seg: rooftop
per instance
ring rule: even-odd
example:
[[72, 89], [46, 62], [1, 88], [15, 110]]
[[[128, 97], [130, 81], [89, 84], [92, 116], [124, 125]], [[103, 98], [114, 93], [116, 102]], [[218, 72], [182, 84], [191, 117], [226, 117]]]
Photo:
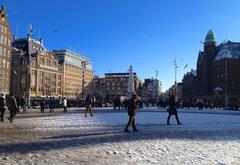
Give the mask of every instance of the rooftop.
[[226, 58], [240, 59], [240, 43], [238, 42], [233, 42], [229, 41], [220, 45], [220, 49], [216, 57], [215, 56], [215, 61], [218, 60], [220, 60]]

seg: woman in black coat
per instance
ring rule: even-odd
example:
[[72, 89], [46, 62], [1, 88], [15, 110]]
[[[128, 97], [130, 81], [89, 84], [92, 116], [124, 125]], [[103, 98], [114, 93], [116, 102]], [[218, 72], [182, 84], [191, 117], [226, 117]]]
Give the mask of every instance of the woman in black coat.
[[167, 124], [170, 125], [170, 121], [171, 115], [175, 115], [177, 122], [178, 126], [179, 125], [183, 124], [179, 121], [177, 110], [176, 106], [177, 108], [177, 105], [175, 101], [175, 96], [171, 95], [173, 96], [170, 96], [169, 101], [169, 108], [167, 109], [169, 113], [167, 120]]

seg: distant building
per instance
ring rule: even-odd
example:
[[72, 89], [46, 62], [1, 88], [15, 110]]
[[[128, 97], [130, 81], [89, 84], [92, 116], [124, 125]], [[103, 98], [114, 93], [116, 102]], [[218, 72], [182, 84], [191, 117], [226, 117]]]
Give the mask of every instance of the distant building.
[[40, 51], [35, 53], [31, 55], [30, 66], [28, 63], [29, 59], [25, 52], [17, 48], [13, 48], [12, 53], [12, 57], [13, 61], [12, 62], [11, 87], [11, 91], [14, 95], [18, 96], [33, 97], [45, 97], [49, 96], [60, 97], [62, 96], [62, 67], [58, 63], [58, 58], [51, 52], [45, 51]]
[[[104, 78], [101, 78], [97, 76], [95, 76], [94, 81], [95, 96], [104, 100], [111, 101], [116, 97], [119, 96], [128, 96], [128, 87], [129, 73], [125, 72], [127, 73], [106, 73]], [[133, 73], [134, 79], [134, 90], [140, 97], [141, 93], [141, 87], [142, 83], [140, 79], [138, 78], [136, 73]]]
[[183, 102], [196, 102], [201, 101], [207, 105], [226, 106], [231, 107], [236, 106], [240, 106], [240, 57], [240, 43], [228, 41], [217, 45], [213, 31], [209, 30], [205, 38], [204, 47], [204, 51], [200, 51], [198, 55], [197, 66], [196, 73], [192, 71], [192, 72], [185, 74], [183, 80]]
[[61, 50], [53, 50], [53, 53], [59, 58], [59, 62], [63, 67], [63, 97], [72, 98], [84, 97], [88, 94], [92, 94], [93, 90], [93, 84], [92, 86], [93, 76], [93, 72], [92, 65], [91, 61], [87, 58], [75, 52], [65, 49]]
[[92, 92], [93, 88], [91, 84], [93, 77], [92, 65], [90, 60], [83, 56], [74, 52], [67, 50], [54, 50], [53, 52], [47, 51], [43, 44], [43, 40], [41, 38], [39, 41], [32, 38], [32, 30], [30, 26], [29, 31], [27, 38], [18, 38], [14, 37], [13, 46], [13, 50], [12, 71], [11, 75], [12, 79], [11, 84], [11, 91], [19, 96], [35, 97], [40, 96], [44, 97], [49, 96], [72, 98], [76, 99], [79, 97], [84, 97], [88, 94]]
[[213, 93], [213, 72], [212, 74], [213, 67], [213, 63], [219, 48], [218, 47], [216, 43], [214, 33], [213, 34], [212, 30], [209, 30], [205, 38], [204, 47], [204, 51], [200, 51], [198, 56], [197, 65], [197, 73], [198, 89], [197, 94], [201, 100], [202, 99], [207, 100], [211, 98], [209, 98]]
[[142, 86], [141, 95], [143, 100], [154, 100], [158, 99], [161, 93], [161, 82], [157, 79], [153, 79], [154, 78], [150, 79], [145, 79], [143, 84]]
[[13, 41], [12, 46], [13, 46], [12, 53], [12, 59], [11, 80], [11, 85], [10, 89], [12, 93], [18, 96], [22, 96], [29, 97], [29, 98], [35, 95], [36, 94], [31, 95], [33, 91], [31, 91], [34, 87], [35, 86], [33, 81], [31, 81], [32, 77], [31, 76], [32, 74], [36, 74], [32, 71], [33, 67], [37, 64], [33, 63], [34, 59], [38, 57], [38, 54], [42, 52], [43, 51], [47, 51], [44, 46], [43, 44], [43, 40], [38, 41], [38, 40], [32, 38], [32, 30], [30, 25], [28, 33], [26, 38], [16, 38], [16, 36], [13, 37]]
[[0, 13], [0, 94], [5, 94], [3, 95], [9, 94], [10, 90], [10, 81], [11, 63], [11, 58], [12, 40], [12, 35], [10, 27], [6, 10], [4, 5], [3, 4]]
[[218, 104], [224, 105], [225, 101], [226, 101], [229, 106], [236, 106], [236, 105], [240, 106], [240, 43], [238, 42], [233, 42], [229, 41], [221, 44], [218, 52], [214, 60], [213, 65], [213, 96], [213, 100]]
[[[117, 96], [127, 96], [128, 94], [128, 87], [129, 73], [125, 72], [127, 73], [107, 73], [105, 74], [106, 92], [106, 98], [110, 100]], [[140, 94], [140, 90], [141, 84], [142, 84], [140, 79], [138, 78], [136, 73], [133, 73], [134, 79], [134, 90], [138, 95]]]
[[182, 83], [183, 84], [182, 91], [182, 97], [183, 101], [187, 104], [189, 104], [196, 101], [197, 85], [197, 75], [196, 70], [191, 70], [191, 72], [186, 73], [183, 78]]
[[94, 76], [93, 83], [93, 92], [94, 96], [98, 99], [104, 100], [106, 97], [106, 82], [105, 78], [97, 76]]

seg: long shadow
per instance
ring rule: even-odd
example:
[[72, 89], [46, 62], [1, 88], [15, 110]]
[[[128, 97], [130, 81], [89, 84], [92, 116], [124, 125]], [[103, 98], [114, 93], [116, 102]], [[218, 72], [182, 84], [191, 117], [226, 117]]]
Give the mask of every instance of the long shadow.
[[69, 148], [74, 148], [89, 147], [100, 144], [109, 143], [114, 143], [129, 142], [141, 140], [157, 140], [166, 139], [173, 140], [171, 139], [184, 140], [190, 140], [194, 141], [203, 140], [212, 140], [216, 141], [229, 140], [227, 141], [236, 140], [240, 140], [240, 129], [232, 130], [234, 129], [228, 130], [217, 130], [219, 131], [207, 130], [202, 131], [194, 130], [189, 131], [183, 130], [178, 130], [170, 131], [172, 130], [160, 131], [153, 131], [155, 130], [150, 131], [142, 129], [146, 132], [128, 133], [124, 133], [117, 131], [110, 132], [112, 131], [101, 132], [86, 134], [75, 134], [55, 136], [41, 139], [35, 142], [31, 142], [12, 144], [0, 144], [0, 154], [14, 154], [18, 153], [22, 154], [36, 152], [44, 151], [59, 150]]
[[[17, 118], [21, 119], [24, 118], [35, 118], [44, 117], [61, 116], [59, 115], [63, 116], [69, 114], [84, 113], [85, 110], [81, 109], [72, 110], [67, 112], [68, 113], [63, 113], [62, 110], [58, 109], [53, 113], [49, 113], [48, 111], [44, 113], [38, 112], [37, 111], [31, 112], [21, 113], [17, 114]], [[203, 110], [190, 111], [186, 110], [179, 110], [179, 113], [183, 113], [200, 114], [207, 114], [224, 115], [239, 115], [240, 117], [240, 113], [235, 113], [238, 111], [220, 112], [213, 110], [212, 112], [208, 111], [207, 112]], [[116, 110], [102, 109], [98, 109], [93, 112], [95, 113], [127, 113], [126, 110]], [[167, 111], [165, 111], [162, 109], [160, 110], [139, 110], [138, 113], [147, 113], [145, 112], [152, 113], [167, 113]]]

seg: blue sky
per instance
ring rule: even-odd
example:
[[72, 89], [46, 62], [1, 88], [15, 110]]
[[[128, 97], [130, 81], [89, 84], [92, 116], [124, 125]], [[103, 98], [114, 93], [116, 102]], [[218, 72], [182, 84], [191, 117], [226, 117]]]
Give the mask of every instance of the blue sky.
[[[94, 69], [96, 74], [102, 76], [107, 72], [125, 72], [131, 64], [141, 79], [155, 77], [155, 71], [158, 70], [159, 74], [158, 78], [162, 81], [164, 91], [174, 83], [174, 71], [173, 60], [176, 59], [178, 64], [178, 81], [181, 81], [183, 74], [191, 69], [195, 69], [198, 52], [203, 46], [199, 41], [203, 41], [208, 30], [211, 29], [214, 31], [218, 44], [225, 40], [240, 41], [240, 1], [236, 0], [164, 0], [4, 0], [0, 0], [1, 4], [4, 3], [7, 9], [12, 31], [20, 37], [26, 36], [28, 24], [31, 24], [35, 30], [34, 37], [39, 39], [39, 34], [44, 39], [45, 47], [50, 50], [55, 49], [67, 48], [80, 53], [88, 57], [92, 60]], [[183, 69], [187, 63], [189, 67]]]

